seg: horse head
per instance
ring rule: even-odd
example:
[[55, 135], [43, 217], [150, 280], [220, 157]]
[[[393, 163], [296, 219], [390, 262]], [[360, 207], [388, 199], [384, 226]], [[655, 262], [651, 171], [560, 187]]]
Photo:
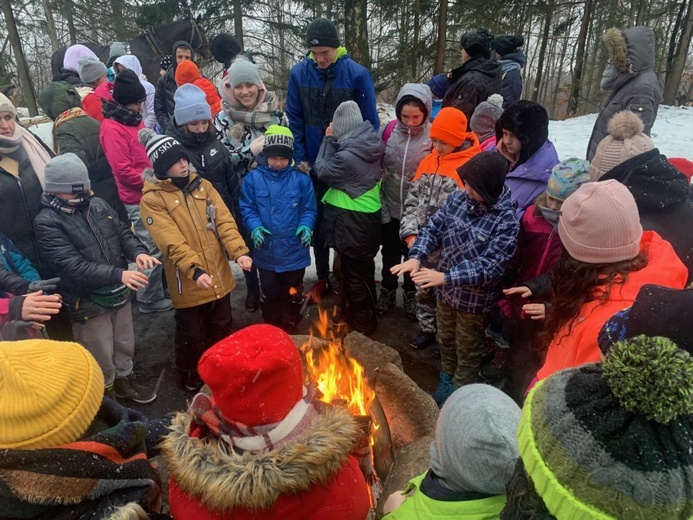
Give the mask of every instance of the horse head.
[[198, 15], [195, 20], [190, 20], [192, 28], [191, 32], [193, 35], [190, 42], [194, 50], [202, 56], [206, 60], [212, 57], [210, 45], [206, 37], [206, 34], [204, 30], [199, 24], [200, 20], [200, 16]]

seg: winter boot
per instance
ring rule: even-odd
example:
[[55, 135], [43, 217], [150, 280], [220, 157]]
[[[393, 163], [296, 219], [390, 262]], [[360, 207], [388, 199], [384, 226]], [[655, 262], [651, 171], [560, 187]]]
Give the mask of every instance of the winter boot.
[[413, 321], [417, 321], [416, 310], [417, 305], [416, 302], [416, 291], [411, 291], [409, 292], [405, 292], [404, 297], [404, 306], [406, 314], [409, 319]]
[[442, 372], [440, 374], [440, 381], [437, 388], [433, 393], [432, 396], [439, 407], [442, 407], [445, 402], [454, 391], [455, 389], [454, 385], [452, 381], [452, 376], [446, 373]]
[[114, 390], [115, 394], [118, 399], [128, 399], [136, 403], [145, 404], [152, 402], [156, 399], [156, 394], [151, 390], [135, 382], [134, 373], [131, 372], [128, 376], [122, 377], [116, 377], [114, 381]]
[[432, 345], [436, 343], [436, 332], [427, 332], [419, 331], [415, 337], [411, 340], [410, 345], [413, 349], [420, 350]]
[[381, 286], [380, 290], [380, 294], [377, 300], [376, 307], [377, 314], [380, 316], [386, 313], [395, 305], [396, 301], [396, 290], [389, 290]]

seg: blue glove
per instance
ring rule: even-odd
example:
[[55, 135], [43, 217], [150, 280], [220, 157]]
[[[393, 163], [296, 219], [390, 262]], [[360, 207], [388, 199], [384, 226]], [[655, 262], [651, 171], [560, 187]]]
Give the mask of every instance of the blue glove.
[[254, 229], [251, 233], [251, 240], [252, 238], [254, 248], [259, 248], [262, 244], [267, 236], [271, 235], [270, 231], [262, 226], [258, 226], [258, 227]]
[[310, 247], [312, 236], [312, 230], [304, 225], [298, 228], [296, 232], [296, 236], [300, 238], [302, 244], [306, 247]]

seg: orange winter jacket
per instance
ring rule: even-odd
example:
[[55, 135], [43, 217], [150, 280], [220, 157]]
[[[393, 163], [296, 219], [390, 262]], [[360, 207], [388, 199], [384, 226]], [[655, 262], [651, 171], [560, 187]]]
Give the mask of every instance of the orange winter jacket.
[[189, 83], [193, 84], [205, 92], [207, 103], [211, 106], [212, 116], [214, 116], [221, 111], [221, 99], [215, 86], [207, 79], [202, 76], [196, 64], [190, 60], [186, 60], [177, 65], [175, 75], [175, 79], [178, 86]]
[[687, 269], [678, 257], [670, 243], [653, 231], [644, 231], [641, 243], [641, 252], [649, 261], [643, 269], [629, 274], [626, 282], [622, 285], [614, 286], [608, 302], [590, 301], [583, 305], [577, 319], [577, 323], [573, 322], [572, 330], [567, 324], [555, 337], [549, 347], [544, 365], [537, 374], [537, 379], [542, 380], [561, 370], [600, 361], [601, 357], [597, 341], [598, 334], [605, 322], [616, 313], [632, 305], [639, 290], [644, 284], [655, 284], [678, 289], [684, 288], [688, 274]]

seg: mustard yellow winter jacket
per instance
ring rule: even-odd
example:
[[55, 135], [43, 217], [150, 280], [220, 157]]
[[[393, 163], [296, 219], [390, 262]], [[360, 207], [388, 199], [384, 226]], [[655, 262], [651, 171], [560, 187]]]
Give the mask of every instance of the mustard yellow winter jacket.
[[[175, 308], [187, 308], [210, 302], [228, 295], [236, 285], [227, 258], [235, 260], [249, 252], [238, 230], [237, 225], [219, 194], [207, 180], [201, 178], [195, 173], [190, 173], [190, 183], [182, 190], [171, 183], [170, 179], [162, 180], [156, 178], [151, 169], [144, 171], [144, 184], [141, 202], [141, 217], [152, 239], [164, 256], [165, 271], [170, 294]], [[208, 290], [199, 288], [193, 279], [196, 269], [200, 269], [213, 278], [214, 287]]]

